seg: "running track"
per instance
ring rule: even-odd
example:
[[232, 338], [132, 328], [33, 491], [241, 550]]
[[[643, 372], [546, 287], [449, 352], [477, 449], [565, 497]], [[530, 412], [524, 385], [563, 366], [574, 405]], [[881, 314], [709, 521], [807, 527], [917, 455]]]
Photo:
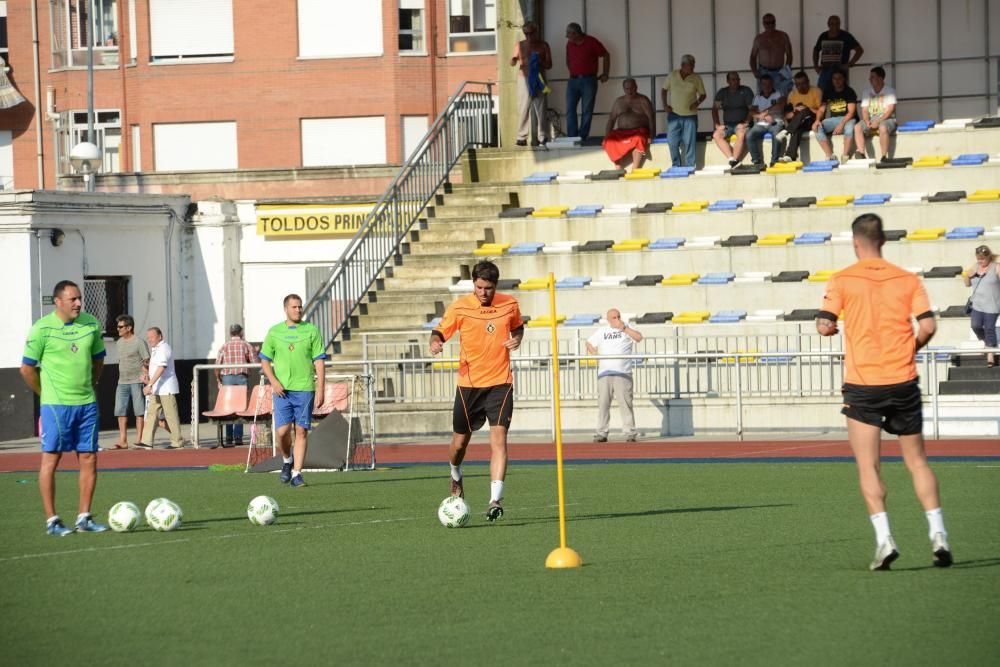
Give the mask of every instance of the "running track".
[[[563, 447], [564, 460], [578, 463], [593, 462], [649, 462], [672, 463], [695, 462], [715, 463], [738, 462], [797, 462], [852, 461], [850, 449], [845, 440], [784, 441], [724, 441], [612, 443], [565, 443]], [[206, 468], [211, 465], [244, 463], [247, 455], [246, 448], [212, 449], [104, 451], [100, 453], [99, 467], [104, 470], [137, 469]], [[1000, 439], [950, 439], [925, 442], [931, 460], [992, 461], [1000, 462]], [[448, 446], [439, 442], [377, 445], [377, 465], [408, 465], [424, 463], [440, 463], [447, 460]], [[509, 448], [510, 461], [525, 463], [544, 463], [556, 460], [554, 443], [510, 443]], [[40, 453], [15, 452], [0, 454], [0, 472], [38, 471]], [[489, 446], [485, 443], [474, 443], [469, 446], [466, 462], [485, 462], [489, 460]], [[891, 460], [901, 456], [897, 440], [883, 442], [883, 456]], [[68, 455], [61, 460], [60, 470], [77, 470], [76, 457]]]

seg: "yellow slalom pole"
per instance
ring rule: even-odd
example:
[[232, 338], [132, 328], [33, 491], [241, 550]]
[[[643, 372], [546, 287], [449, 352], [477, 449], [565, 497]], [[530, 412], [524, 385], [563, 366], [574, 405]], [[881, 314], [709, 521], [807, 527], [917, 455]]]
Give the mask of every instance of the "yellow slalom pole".
[[545, 562], [546, 568], [555, 569], [573, 568], [582, 566], [582, 560], [578, 553], [571, 548], [567, 547], [565, 517], [565, 503], [561, 423], [558, 347], [554, 273], [549, 272], [548, 277], [548, 284], [550, 308], [552, 346], [552, 367], [555, 419], [555, 431], [559, 516], [560, 546], [549, 554]]

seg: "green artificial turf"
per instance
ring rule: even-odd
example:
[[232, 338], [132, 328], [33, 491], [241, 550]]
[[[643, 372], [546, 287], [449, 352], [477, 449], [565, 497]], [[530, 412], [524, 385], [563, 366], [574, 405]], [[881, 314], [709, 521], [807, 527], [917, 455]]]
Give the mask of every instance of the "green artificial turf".
[[[466, 492], [475, 513], [469, 526], [454, 531], [439, 526], [435, 507], [448, 491], [446, 465], [365, 472], [307, 474], [308, 488], [281, 487], [275, 476], [203, 471], [102, 473], [94, 508], [103, 514], [117, 500], [132, 500], [142, 508], [152, 497], [167, 496], [184, 508], [185, 524], [174, 533], [156, 533], [144, 525], [132, 534], [76, 534], [62, 538], [46, 537], [34, 475], [0, 474], [0, 614], [3, 618], [0, 654], [4, 664], [399, 664], [403, 665], [848, 664], [995, 664], [1000, 652], [1000, 467], [993, 463], [937, 463], [956, 566], [948, 570], [933, 568], [924, 519], [902, 463], [885, 464], [893, 532], [902, 554], [891, 572], [868, 572], [874, 539], [850, 464], [828, 463], [571, 465], [567, 467], [568, 541], [586, 563], [578, 570], [546, 571], [545, 556], [558, 545], [555, 470], [551, 465], [512, 465], [507, 482], [506, 516], [495, 526], [481, 518], [489, 490], [486, 466], [466, 466]], [[250, 497], [266, 493], [277, 498], [283, 513], [273, 527], [252, 527], [244, 512]], [[76, 475], [58, 474], [59, 506], [67, 523], [75, 516]]]

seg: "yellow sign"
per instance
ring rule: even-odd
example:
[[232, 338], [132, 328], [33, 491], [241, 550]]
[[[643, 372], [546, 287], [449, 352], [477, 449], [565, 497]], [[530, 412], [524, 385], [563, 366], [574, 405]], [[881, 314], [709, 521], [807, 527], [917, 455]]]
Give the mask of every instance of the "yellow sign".
[[374, 202], [337, 205], [299, 205], [257, 206], [256, 211], [257, 234], [269, 238], [328, 238], [335, 239], [352, 238], [361, 228], [364, 221], [375, 206]]

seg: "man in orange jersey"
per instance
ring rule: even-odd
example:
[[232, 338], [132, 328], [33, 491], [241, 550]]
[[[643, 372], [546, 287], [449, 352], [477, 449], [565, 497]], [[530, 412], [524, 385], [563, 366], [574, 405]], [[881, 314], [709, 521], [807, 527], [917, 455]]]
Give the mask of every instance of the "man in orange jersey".
[[439, 325], [431, 333], [429, 349], [432, 356], [442, 351], [445, 342], [456, 332], [461, 333], [459, 374], [453, 416], [453, 436], [450, 449], [451, 479], [451, 495], [464, 498], [461, 465], [473, 432], [490, 422], [491, 472], [490, 502], [486, 514], [487, 521], [493, 522], [502, 517], [503, 488], [507, 464], [507, 431], [511, 423], [513, 408], [513, 394], [510, 352], [519, 348], [524, 332], [524, 327], [517, 300], [510, 296], [495, 293], [500, 271], [496, 265], [483, 260], [472, 269], [474, 292], [458, 299], [449, 306]]
[[[924, 448], [922, 408], [914, 353], [926, 345], [935, 333], [936, 324], [926, 291], [917, 276], [884, 260], [880, 252], [885, 240], [881, 218], [873, 214], [862, 214], [852, 224], [854, 251], [860, 261], [837, 273], [828, 283], [821, 310], [816, 321], [817, 331], [824, 336], [836, 335], [838, 314], [844, 312], [846, 374], [842, 392], [844, 401], [842, 411], [847, 418], [848, 435], [857, 465], [861, 490], [875, 530], [877, 547], [870, 570], [887, 570], [899, 554], [891, 534], [885, 505], [886, 489], [880, 477], [880, 446], [881, 430], [898, 435], [904, 460], [910, 473], [915, 492], [925, 511], [935, 566], [948, 567], [953, 563], [940, 506], [937, 478], [929, 466]], [[916, 335], [911, 321], [914, 316], [917, 322]]]

